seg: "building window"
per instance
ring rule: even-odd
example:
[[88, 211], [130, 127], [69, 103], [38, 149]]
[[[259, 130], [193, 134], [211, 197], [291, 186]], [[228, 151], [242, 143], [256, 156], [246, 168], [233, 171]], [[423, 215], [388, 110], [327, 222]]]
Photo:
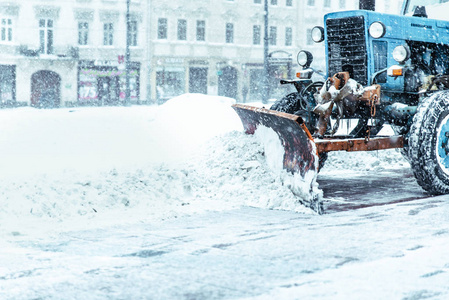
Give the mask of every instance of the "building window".
[[307, 3], [308, 6], [314, 6], [315, 4], [315, 0], [308, 0]]
[[5, 103], [10, 103], [16, 100], [16, 69], [15, 65], [0, 65], [0, 102]]
[[262, 2], [262, 0], [254, 0], [254, 4], [261, 4]]
[[253, 28], [253, 44], [256, 45], [260, 45], [261, 43], [261, 26], [259, 25], [254, 25]]
[[234, 41], [234, 25], [231, 23], [226, 23], [226, 43], [233, 43]]
[[276, 0], [271, 0], [271, 5], [278, 5], [278, 1]]
[[331, 6], [331, 1], [329, 0], [324, 0], [324, 7], [326, 8], [330, 8]]
[[167, 19], [165, 18], [159, 18], [158, 21], [158, 39], [167, 39]]
[[185, 71], [174, 71], [158, 70], [156, 73], [156, 89], [157, 99], [161, 99], [166, 100], [185, 93]]
[[2, 18], [1, 21], [1, 41], [4, 42], [11, 42], [12, 40], [13, 31], [12, 24], [12, 20], [8, 18]]
[[206, 31], [205, 25], [205, 21], [203, 20], [197, 20], [196, 37], [197, 41], [205, 41], [205, 29]]
[[114, 28], [113, 23], [104, 23], [103, 26], [104, 30], [103, 31], [104, 35], [103, 40], [103, 45], [108, 46], [112, 46], [113, 44]]
[[87, 45], [88, 43], [89, 26], [88, 22], [79, 22], [78, 25], [78, 44], [81, 45]]
[[285, 30], [285, 46], [292, 46], [292, 28], [290, 27], [286, 27]]
[[270, 46], [271, 45], [276, 45], [277, 43], [277, 27], [275, 26], [270, 26], [269, 37]]
[[288, 7], [292, 7], [293, 5], [293, 0], [286, 0], [286, 6]]
[[178, 20], [177, 34], [178, 40], [186, 40], [187, 38], [187, 21], [183, 19], [179, 19], [181, 20]]
[[129, 45], [132, 46], [137, 46], [138, 44], [138, 34], [137, 21], [130, 21], [129, 24]]
[[345, 9], [346, 5], [346, 1], [344, 0], [340, 0], [339, 3], [340, 10], [341, 9]]
[[313, 41], [311, 35], [312, 37], [312, 29], [307, 29], [306, 36], [306, 41], [307, 45], [313, 45]]
[[40, 49], [40, 53], [47, 54], [52, 54], [53, 52], [53, 20], [51, 19], [40, 19], [39, 21]]

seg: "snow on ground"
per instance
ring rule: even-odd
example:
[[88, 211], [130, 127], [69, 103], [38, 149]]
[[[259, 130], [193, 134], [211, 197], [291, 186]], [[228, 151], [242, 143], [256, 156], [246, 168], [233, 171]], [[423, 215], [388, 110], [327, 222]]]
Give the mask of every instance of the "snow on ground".
[[[193, 94], [186, 94], [171, 100], [159, 107], [155, 106], [66, 108], [47, 110], [28, 108], [0, 110], [1, 129], [0, 134], [0, 202], [0, 234], [7, 232], [34, 231], [54, 228], [56, 223], [59, 229], [133, 222], [141, 220], [159, 221], [187, 214], [193, 214], [207, 210], [220, 210], [246, 206], [291, 210], [303, 213], [314, 213], [298, 203], [298, 196], [293, 194], [279, 174], [280, 164], [279, 149], [272, 154], [266, 150], [279, 148], [280, 143], [262, 144], [261, 139], [266, 140], [267, 134], [251, 136], [243, 134], [240, 120], [231, 107], [234, 99]], [[359, 153], [349, 160], [346, 153], [331, 154], [327, 164], [328, 170], [353, 168], [364, 171], [405, 164], [398, 151], [391, 150], [383, 153]]]
[[[0, 258], [0, 299], [56, 299], [62, 296], [75, 299], [149, 298], [162, 299], [310, 299], [375, 299], [379, 298], [420, 299], [428, 297], [446, 300], [448, 276], [448, 196], [402, 201], [371, 202], [376, 196], [391, 199], [390, 190], [399, 188], [394, 183], [377, 194], [367, 192], [369, 207], [319, 215], [301, 205], [286, 183], [281, 169], [280, 144], [266, 127], [252, 136], [243, 133], [240, 120], [230, 107], [232, 99], [199, 95], [182, 95], [160, 106], [81, 108], [43, 110], [28, 108], [0, 110]], [[397, 150], [354, 153], [332, 152], [320, 174], [325, 178], [347, 175], [360, 188], [376, 188], [376, 184], [359, 178], [381, 177], [380, 183], [391, 180], [388, 170], [408, 168], [408, 164]], [[351, 176], [358, 171], [362, 176]], [[345, 184], [341, 188], [352, 189]]]

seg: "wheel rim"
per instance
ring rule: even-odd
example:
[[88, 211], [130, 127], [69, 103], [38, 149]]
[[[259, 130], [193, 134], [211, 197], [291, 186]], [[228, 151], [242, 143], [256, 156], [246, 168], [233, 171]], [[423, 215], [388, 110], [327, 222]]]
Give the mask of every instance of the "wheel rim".
[[437, 131], [437, 137], [436, 154], [439, 166], [449, 176], [449, 113], [441, 122]]

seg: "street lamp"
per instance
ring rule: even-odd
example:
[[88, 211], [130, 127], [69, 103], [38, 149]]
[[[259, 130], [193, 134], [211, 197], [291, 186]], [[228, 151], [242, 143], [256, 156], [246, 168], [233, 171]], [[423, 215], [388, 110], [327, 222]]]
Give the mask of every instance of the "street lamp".
[[269, 69], [268, 54], [269, 50], [268, 23], [268, 0], [265, 0], [264, 3], [264, 69], [263, 86], [263, 90], [262, 101], [264, 104], [268, 103], [269, 95]]
[[124, 105], [126, 106], [130, 105], [130, 44], [131, 40], [130, 33], [130, 0], [127, 0], [126, 5], [126, 40], [125, 61], [125, 75], [126, 81], [125, 98]]

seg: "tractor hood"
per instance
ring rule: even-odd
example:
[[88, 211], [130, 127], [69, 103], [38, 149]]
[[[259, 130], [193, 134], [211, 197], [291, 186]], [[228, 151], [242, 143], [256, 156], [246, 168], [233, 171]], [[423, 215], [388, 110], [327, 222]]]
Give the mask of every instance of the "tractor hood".
[[[329, 19], [342, 19], [359, 16], [363, 17], [365, 25], [365, 32], [366, 36], [371, 38], [368, 31], [371, 24], [375, 22], [381, 22], [385, 27], [385, 35], [380, 39], [390, 39], [407, 40], [427, 42], [434, 42], [438, 40], [438, 43], [449, 44], [449, 22], [447, 21], [419, 17], [395, 15], [385, 14], [376, 12], [360, 10], [353, 11], [337, 12], [325, 15], [324, 20], [326, 25]], [[327, 31], [325, 37], [327, 39]]]

